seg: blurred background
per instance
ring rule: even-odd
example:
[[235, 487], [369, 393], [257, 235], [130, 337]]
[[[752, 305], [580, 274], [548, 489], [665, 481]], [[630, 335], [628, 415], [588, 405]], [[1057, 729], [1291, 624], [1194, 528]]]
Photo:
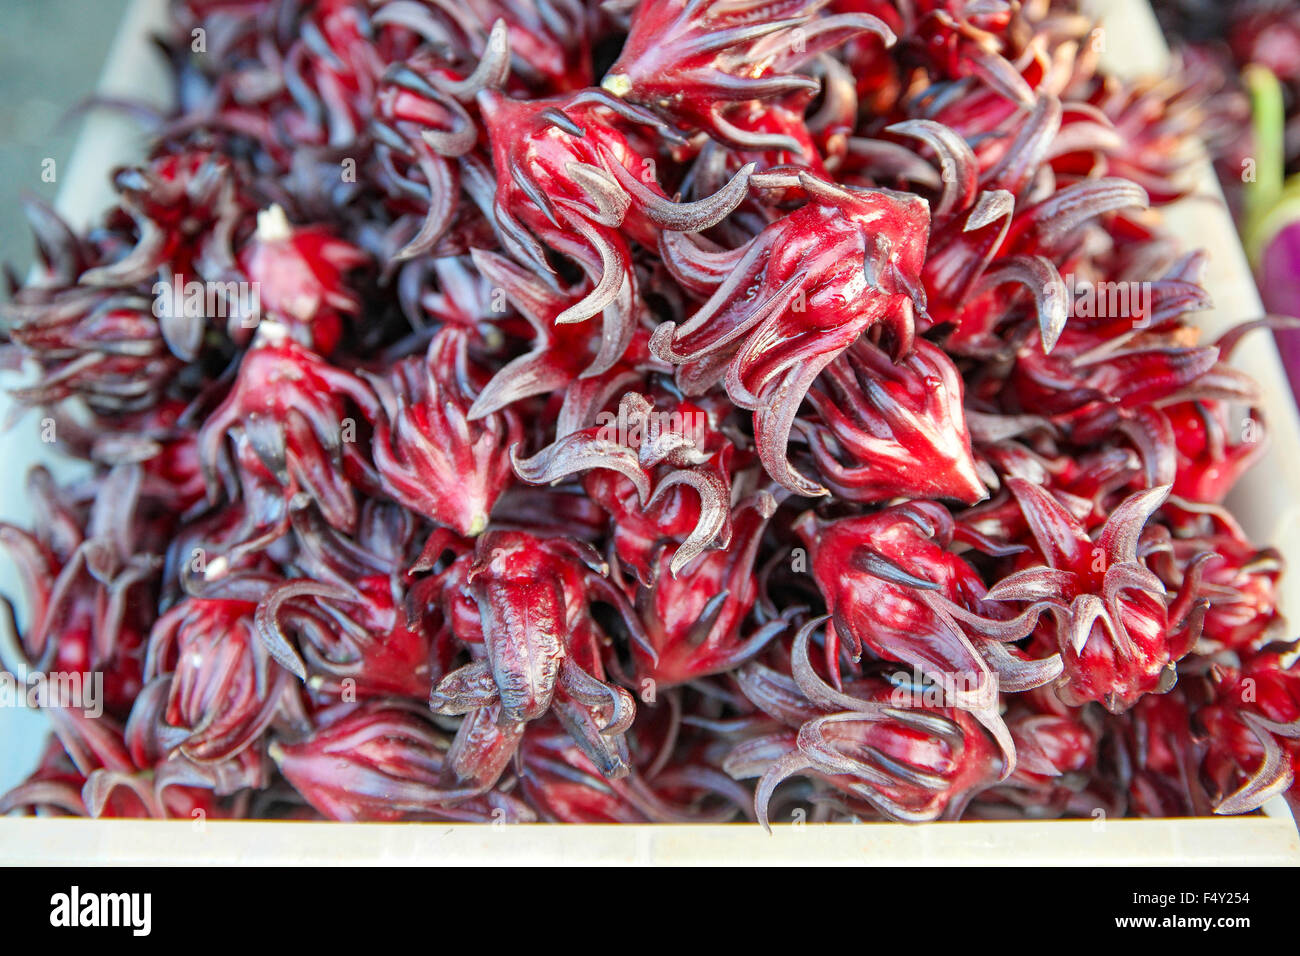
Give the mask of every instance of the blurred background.
[[42, 163], [47, 158], [54, 158], [56, 172], [65, 169], [83, 117], [68, 114], [95, 87], [116, 28], [130, 0], [0, 0], [0, 147], [0, 262], [14, 267], [18, 275], [24, 275], [33, 257], [33, 244], [20, 210], [19, 199], [25, 190], [52, 203], [59, 184], [41, 181]]
[[[117, 28], [131, 0], [0, 0], [0, 157], [0, 264], [8, 265], [19, 278], [25, 276], [34, 258], [35, 247], [21, 208], [21, 197], [27, 193], [52, 204], [59, 189], [72, 178], [70, 158], [85, 117], [74, 110], [97, 86]], [[12, 406], [6, 394], [0, 397], [0, 518], [22, 524], [30, 523], [29, 506], [21, 489], [27, 469], [40, 456], [41, 446], [23, 438], [35, 426], [29, 417], [4, 431]], [[26, 708], [0, 708], [0, 792], [22, 780], [35, 764], [47, 736], [44, 717]], [[20, 593], [11, 563], [0, 558], [0, 592], [13, 596]], [[54, 159], [55, 182], [43, 181], [42, 170], [45, 159]]]

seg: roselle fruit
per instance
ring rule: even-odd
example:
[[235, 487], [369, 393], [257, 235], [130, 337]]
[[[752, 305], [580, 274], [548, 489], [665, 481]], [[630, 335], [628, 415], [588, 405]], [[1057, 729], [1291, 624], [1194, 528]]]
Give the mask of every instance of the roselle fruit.
[[776, 506], [770, 496], [764, 495], [738, 505], [732, 520], [731, 542], [727, 548], [708, 551], [689, 560], [678, 569], [677, 559], [687, 545], [660, 551], [651, 585], [635, 587], [635, 599], [647, 643], [632, 647], [640, 677], [665, 688], [706, 675], [730, 671], [760, 651], [789, 621], [779, 619], [750, 627], [745, 624], [757, 596], [758, 583], [753, 565], [767, 522]]
[[1285, 792], [1293, 807], [1296, 803], [1294, 762], [1300, 750], [1300, 686], [1288, 661], [1292, 648], [1266, 651], [1246, 659], [1240, 669], [1222, 667], [1214, 676], [1214, 699], [1196, 713], [1196, 729], [1204, 735], [1206, 752], [1202, 769], [1216, 800], [1215, 812], [1234, 813], [1255, 805], [1270, 795]]
[[[259, 327], [257, 337], [245, 356], [231, 392], [200, 429], [198, 440], [210, 496], [216, 493], [218, 478], [233, 474], [224, 446], [231, 437], [240, 470], [259, 483], [278, 485], [290, 506], [301, 491], [319, 504], [321, 513], [332, 526], [345, 530], [356, 523], [357, 506], [350, 482], [340, 466], [344, 458], [356, 455], [356, 439], [360, 416], [377, 419], [379, 404], [361, 380], [329, 364], [322, 357], [288, 339], [286, 330], [269, 322]], [[348, 416], [347, 398], [358, 411], [357, 417]], [[227, 494], [237, 497], [227, 479]]]
[[[755, 797], [758, 822], [768, 825], [767, 804], [777, 784], [792, 774], [810, 774], [890, 819], [914, 821], [933, 820], [947, 814], [960, 815], [963, 802], [996, 780], [1000, 769], [996, 745], [975, 719], [959, 709], [900, 706], [898, 688], [879, 680], [854, 681], [839, 692], [823, 683], [806, 659], [811, 624], [802, 628], [794, 644], [794, 680], [787, 684], [782, 675], [764, 675], [765, 679], [746, 682], [746, 691], [753, 703], [779, 719], [795, 724], [796, 729], [750, 737], [737, 745], [724, 764], [732, 776], [745, 777], [762, 773]], [[800, 694], [807, 698], [792, 714], [789, 703]], [[774, 688], [779, 692], [775, 699], [767, 696]]]
[[806, 495], [827, 494], [826, 489], [793, 470], [785, 453], [789, 434], [799, 406], [817, 374], [867, 330], [878, 324], [888, 332], [888, 346], [896, 359], [911, 351], [916, 313], [925, 309], [925, 294], [918, 280], [928, 231], [928, 210], [916, 197], [884, 192], [850, 192], [801, 173], [796, 181], [810, 199], [806, 205], [763, 230], [751, 242], [728, 257], [729, 276], [718, 284], [710, 299], [681, 326], [668, 321], [657, 328], [650, 346], [658, 357], [678, 365], [677, 380], [687, 392], [700, 392], [722, 380], [729, 398], [740, 407], [754, 409], [753, 425], [758, 453], [771, 476], [789, 490]]
[[509, 408], [471, 421], [468, 416], [477, 386], [481, 386], [483, 376], [469, 358], [466, 331], [448, 327], [433, 338], [423, 359], [412, 357], [395, 366], [389, 381], [375, 380], [374, 386], [386, 413], [376, 424], [373, 446], [374, 461], [386, 491], [401, 504], [469, 537], [485, 530], [493, 504], [512, 479], [506, 451], [522, 437], [518, 416]]
[[[1297, 659], [1280, 609], [1285, 570], [1277, 551], [1250, 539], [1223, 505], [1272, 435], [1258, 386], [1230, 363], [1244, 334], [1288, 323], [1254, 316], [1212, 341], [1197, 332], [1207, 258], [1165, 230], [1161, 208], [1190, 191], [1187, 158], [1201, 135], [1226, 156], [1243, 103], [1191, 73], [1123, 80], [1101, 69], [1095, 25], [1073, 4], [935, 0], [468, 0], [460, 5], [399, 0], [174, 0], [158, 41], [174, 79], [175, 109], [151, 118], [139, 164], [113, 171], [114, 205], [92, 226], [75, 230], [40, 201], [25, 204], [38, 264], [0, 307], [0, 363], [26, 428], [76, 468], [31, 472], [25, 523], [0, 526], [26, 601], [0, 612], [0, 663], [15, 679], [36, 671], [103, 675], [103, 714], [47, 707], [54, 738], [32, 775], [0, 800], [0, 813], [369, 821], [652, 823], [907, 821], [1250, 813], [1277, 796], [1296, 802]], [[1282, 71], [1290, 19], [1263, 14], [1224, 35]], [[1281, 220], [1269, 267], [1288, 253]]]
[[1188, 624], [1195, 595], [1185, 587], [1172, 601], [1162, 581], [1141, 560], [1137, 552], [1142, 525], [1167, 497], [1169, 488], [1160, 487], [1129, 497], [1114, 510], [1094, 540], [1050, 494], [1020, 478], [1009, 481], [1046, 563], [1040, 568], [1027, 568], [1002, 580], [989, 591], [997, 599], [1048, 601], [1055, 607], [1069, 605], [1070, 615], [1058, 615], [1057, 642], [1065, 668], [1064, 680], [1058, 691], [1067, 704], [1096, 699], [1112, 710], [1122, 710], [1156, 687], [1167, 689], [1176, 678], [1175, 663], [1194, 646], [1200, 627]]
[[884, 22], [869, 14], [824, 12], [826, 0], [784, 0], [778, 4], [740, 3], [711, 4], [697, 0], [655, 0], [637, 5], [623, 51], [602, 82], [609, 91], [658, 110], [679, 124], [709, 132], [719, 143], [740, 148], [783, 146], [781, 137], [737, 123], [732, 108], [751, 102], [797, 98], [806, 100], [818, 89], [815, 82], [792, 71], [821, 52], [859, 34], [872, 32], [891, 44], [895, 38]]
[[628, 772], [626, 746], [621, 736], [634, 718], [635, 704], [629, 691], [605, 679], [607, 638], [587, 607], [589, 600], [617, 594], [601, 577], [601, 568], [585, 550], [563, 539], [541, 539], [519, 532], [490, 532], [480, 537], [464, 578], [464, 589], [479, 611], [478, 622], [470, 618], [456, 635], [463, 641], [483, 647], [483, 656], [446, 676], [432, 691], [429, 704], [437, 713], [458, 714], [498, 707], [494, 722], [506, 728], [535, 720], [552, 711], [605, 776], [618, 777]]
[[160, 618], [150, 637], [145, 673], [147, 680], [164, 680], [167, 691], [159, 734], [192, 759], [212, 762], [228, 759], [258, 739], [274, 717], [288, 686], [288, 673], [272, 659], [255, 635], [252, 603], [231, 599], [189, 599], [175, 606]]
[[950, 498], [972, 505], [988, 493], [977, 472], [961, 404], [962, 385], [956, 369], [942, 352], [922, 340], [917, 342], [912, 354], [897, 364], [871, 343], [860, 339], [824, 372], [825, 391], [815, 385], [808, 398], [826, 427], [813, 432], [812, 446], [822, 478], [835, 494], [850, 500], [868, 502], [904, 496]]
[[1023, 621], [1012, 621], [985, 605], [986, 590], [978, 574], [960, 557], [944, 549], [954, 531], [950, 515], [940, 504], [897, 506], [872, 516], [820, 523], [808, 513], [800, 518], [796, 528], [808, 547], [811, 570], [825, 594], [832, 624], [824, 643], [826, 669], [833, 682], [840, 682], [842, 647], [854, 661], [868, 648], [880, 657], [910, 665], [927, 679], [940, 684], [955, 702], [979, 716], [1009, 749], [1006, 730], [995, 709], [999, 681], [1029, 689], [1059, 674], [1060, 661], [1054, 656], [1032, 664], [995, 650], [1009, 637], [1024, 637], [1032, 627], [1039, 607], [1030, 608]]
[[[531, 819], [531, 813], [516, 801], [497, 795], [482, 798], [470, 791], [446, 791], [438, 785], [449, 742], [411, 708], [375, 702], [334, 716], [308, 738], [298, 742], [272, 744], [271, 756], [283, 774], [311, 805], [329, 818], [341, 821], [419, 819], [466, 820], [518, 822]], [[455, 803], [459, 809], [448, 809], [447, 803]]]
[[630, 391], [619, 400], [616, 413], [596, 412], [597, 424], [570, 430], [566, 425], [578, 425], [583, 391], [576, 386], [568, 391], [556, 442], [525, 459], [514, 456], [515, 472], [528, 483], [552, 482], [571, 474], [586, 473], [584, 484], [589, 494], [617, 519], [619, 530], [613, 535], [616, 551], [644, 580], [652, 576], [653, 550], [664, 538], [683, 538], [671, 558], [669, 568], [674, 575], [708, 547], [728, 548], [732, 538], [730, 465], [735, 447], [709, 422], [709, 413], [693, 402], [674, 403], [670, 410], [659, 410], [645, 396]]
[[361, 309], [356, 294], [344, 281], [344, 274], [368, 263], [368, 258], [359, 250], [318, 227], [295, 228], [289, 224], [281, 208], [275, 206], [259, 214], [256, 232], [238, 254], [239, 264], [251, 282], [257, 283], [260, 306], [267, 315], [287, 325], [291, 334], [324, 356], [332, 353], [341, 336], [344, 317], [354, 315]]

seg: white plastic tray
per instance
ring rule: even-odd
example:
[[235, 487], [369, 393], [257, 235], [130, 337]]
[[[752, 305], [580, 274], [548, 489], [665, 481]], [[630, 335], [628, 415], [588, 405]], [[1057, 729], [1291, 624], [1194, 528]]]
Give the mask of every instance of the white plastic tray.
[[[755, 826], [610, 825], [606, 826], [109, 821], [0, 818], [0, 864], [241, 863], [268, 864], [506, 864], [510, 863], [665, 864], [785, 863], [923, 865], [945, 864], [1300, 865], [1300, 834], [1280, 797], [1265, 807], [1266, 816], [1207, 819], [830, 825], [777, 825], [770, 835]], [[1282, 607], [1293, 621], [1300, 618], [1300, 420], [1270, 337], [1259, 333], [1245, 339], [1234, 359], [1262, 384], [1273, 443], [1266, 457], [1240, 485], [1230, 503], [1254, 539], [1280, 549], [1293, 572], [1284, 579]], [[1262, 315], [1262, 308], [1229, 215], [1223, 205], [1197, 197], [1168, 210], [1167, 221], [1188, 247], [1205, 247], [1211, 255], [1207, 284], [1217, 308], [1197, 317], [1209, 340], [1232, 323]], [[138, 133], [128, 124], [101, 113], [88, 120], [59, 194], [58, 209], [76, 225], [91, 221], [113, 199], [105, 174], [110, 166], [138, 158]], [[166, 19], [166, 0], [135, 0], [122, 24], [99, 87], [106, 94], [156, 99], [167, 86], [166, 77], [146, 38], [150, 28]], [[1168, 54], [1148, 5], [1140, 0], [1093, 0], [1088, 5], [1105, 26], [1106, 60], [1112, 72], [1132, 74], [1160, 71]], [[44, 738], [43, 720], [30, 712], [0, 709], [0, 791], [22, 780], [34, 765]], [[0, 438], [6, 469], [0, 469], [0, 517], [26, 523], [22, 478], [29, 464], [46, 459], [46, 449], [22, 429]], [[1202, 197], [1222, 198], [1211, 168], [1204, 162], [1198, 176]], [[15, 595], [13, 571], [2, 567], [0, 585]], [[8, 412], [8, 398], [0, 394], [0, 421]]]

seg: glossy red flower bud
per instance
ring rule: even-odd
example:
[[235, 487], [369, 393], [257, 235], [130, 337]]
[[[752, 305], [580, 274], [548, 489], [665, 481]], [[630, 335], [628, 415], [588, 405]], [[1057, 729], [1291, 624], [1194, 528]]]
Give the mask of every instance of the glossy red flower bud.
[[[279, 485], [285, 501], [296, 507], [298, 496], [316, 505], [331, 526], [346, 530], [356, 523], [357, 506], [343, 462], [350, 461], [360, 472], [366, 469], [357, 442], [361, 421], [376, 421], [382, 409], [369, 388], [358, 378], [334, 366], [288, 337], [287, 329], [276, 323], [262, 322], [252, 347], [245, 353], [231, 391], [198, 432], [199, 449], [210, 496], [214, 496], [218, 475], [225, 477], [228, 495], [234, 498], [232, 467], [224, 448], [228, 436], [234, 441], [239, 467], [256, 483]], [[349, 414], [350, 406], [359, 410], [360, 421]]]
[[778, 619], [750, 627], [746, 623], [758, 593], [754, 562], [765, 526], [775, 509], [775, 501], [763, 493], [737, 506], [732, 521], [733, 533], [728, 547], [699, 554], [674, 572], [676, 555], [682, 548], [663, 550], [656, 564], [657, 575], [649, 587], [637, 587], [636, 604], [644, 625], [649, 647], [634, 647], [638, 676], [664, 688], [733, 669], [760, 652], [773, 637], [788, 626], [788, 620]]
[[519, 262], [546, 276], [553, 272], [538, 241], [574, 260], [586, 275], [589, 291], [553, 318], [556, 325], [581, 322], [603, 313], [604, 351], [615, 361], [625, 349], [636, 323], [636, 278], [632, 268], [629, 237], [653, 248], [660, 230], [702, 230], [718, 223], [744, 199], [751, 166], [746, 166], [716, 195], [691, 204], [670, 202], [656, 180], [654, 164], [641, 155], [617, 125], [618, 119], [662, 130], [662, 124], [654, 115], [595, 89], [559, 98], [527, 101], [515, 100], [486, 89], [477, 98], [491, 144], [497, 176], [493, 218], [504, 248]]
[[1300, 758], [1300, 665], [1295, 661], [1293, 647], [1259, 653], [1245, 661], [1240, 668], [1218, 668], [1214, 674], [1214, 701], [1196, 712], [1195, 723], [1205, 737], [1206, 753], [1203, 769], [1212, 789], [1215, 813], [1234, 814], [1254, 811], [1274, 795], [1286, 792], [1293, 806], [1300, 804], [1300, 795], [1295, 786], [1295, 761]]
[[308, 802], [332, 821], [454, 820], [519, 822], [533, 820], [533, 814], [517, 800], [498, 793], [483, 794], [477, 787], [446, 788], [440, 783], [449, 741], [414, 710], [414, 705], [376, 701], [349, 709], [320, 726], [302, 741], [273, 741], [268, 751], [282, 774]]
[[880, 323], [888, 332], [893, 357], [902, 358], [913, 349], [914, 315], [926, 307], [919, 276], [924, 257], [929, 221], [928, 204], [911, 195], [881, 191], [850, 191], [801, 173], [792, 180], [810, 197], [806, 205], [771, 224], [746, 245], [726, 254], [708, 253], [697, 247], [682, 247], [677, 269], [694, 260], [715, 259], [715, 293], [685, 323], [665, 322], [656, 329], [650, 347], [657, 356], [678, 365], [677, 379], [687, 393], [699, 393], [722, 380], [733, 403], [753, 411], [757, 452], [770, 475], [787, 489], [812, 497], [830, 492], [792, 469], [786, 455], [789, 432], [805, 395], [817, 375], [865, 332]]
[[727, 546], [731, 536], [731, 464], [734, 447], [717, 429], [717, 408], [713, 417], [697, 403], [679, 400], [659, 409], [644, 395], [633, 391], [623, 395], [615, 412], [600, 408], [604, 382], [588, 380], [585, 387], [574, 386], [568, 391], [557, 427], [557, 440], [526, 459], [512, 448], [514, 471], [531, 484], [553, 483], [570, 475], [585, 473], [587, 490], [613, 515], [616, 548], [643, 580], [650, 578], [653, 546], [663, 538], [680, 533], [682, 542], [669, 563], [672, 574], [708, 548]]
[[272, 659], [255, 632], [254, 617], [256, 604], [242, 600], [186, 598], [159, 618], [150, 636], [145, 671], [147, 681], [159, 681], [159, 694], [165, 686], [166, 699], [157, 733], [166, 751], [177, 749], [186, 756], [200, 762], [218, 762], [234, 756], [260, 738], [275, 717], [289, 686], [290, 675]]
[[508, 450], [522, 438], [519, 416], [509, 408], [471, 420], [466, 416], [485, 378], [469, 357], [467, 331], [448, 327], [433, 336], [426, 355], [397, 362], [387, 379], [371, 379], [386, 414], [374, 424], [373, 458], [385, 491], [405, 506], [471, 538], [484, 531], [494, 503], [512, 479]]
[[1045, 565], [1027, 567], [999, 581], [987, 594], [995, 600], [1049, 601], [1057, 618], [1056, 640], [1066, 671], [1056, 691], [1070, 705], [1096, 700], [1114, 712], [1122, 712], [1145, 694], [1168, 690], [1177, 678], [1175, 663], [1193, 647], [1199, 628], [1183, 629], [1199, 597], [1186, 587], [1172, 601], [1161, 579], [1139, 558], [1138, 545], [1143, 526], [1169, 495], [1168, 485], [1133, 494], [1114, 509], [1094, 540], [1050, 492], [1023, 479], [1011, 478], [1007, 483], [1020, 505]]
[[360, 300], [345, 278], [347, 273], [368, 263], [369, 259], [361, 250], [318, 226], [292, 226], [278, 205], [258, 213], [256, 231], [238, 253], [238, 262], [250, 281], [255, 283], [262, 316], [285, 325], [296, 340], [322, 355], [334, 352], [342, 333], [344, 316], [354, 316], [360, 311]]
[[945, 353], [920, 339], [911, 354], [895, 363], [873, 343], [861, 338], [826, 368], [808, 395], [822, 423], [806, 428], [822, 480], [836, 495], [854, 501], [870, 502], [902, 497], [952, 498], [971, 505], [987, 496], [987, 490], [976, 469], [962, 405], [963, 380]]
[[794, 686], [785, 691], [805, 694], [816, 715], [796, 724], [797, 729], [760, 734], [742, 741], [729, 754], [723, 766], [735, 777], [761, 776], [754, 798], [759, 822], [768, 826], [768, 804], [780, 783], [793, 775], [812, 776], [891, 819], [915, 822], [945, 817], [958, 818], [973, 795], [997, 781], [1002, 764], [996, 746], [972, 715], [950, 707], [912, 706], [910, 690], [876, 680], [855, 681], [840, 693], [821, 682], [807, 662], [808, 625], [796, 640]]
[[736, 123], [735, 108], [752, 100], [792, 100], [803, 106], [818, 88], [816, 81], [793, 70], [852, 37], [872, 33], [892, 45], [895, 37], [882, 20], [864, 13], [819, 15], [828, 0], [780, 0], [776, 3], [742, 2], [721, 4], [690, 0], [650, 0], [637, 5], [621, 55], [603, 80], [604, 89], [656, 110], [684, 126], [705, 131], [720, 142], [739, 149], [801, 149], [786, 138]]
[[623, 735], [636, 711], [631, 694], [605, 679], [606, 636], [590, 614], [589, 603], [600, 599], [624, 610], [627, 621], [633, 619], [625, 600], [603, 576], [603, 566], [592, 553], [565, 539], [543, 539], [521, 532], [492, 530], [477, 539], [473, 560], [464, 576], [464, 586], [479, 611], [484, 656], [444, 677], [434, 689], [429, 704], [437, 713], [458, 714], [499, 706], [499, 723], [506, 727], [536, 720], [552, 710], [605, 776], [616, 777], [628, 773], [627, 753]]
[[963, 558], [948, 550], [954, 529], [950, 515], [940, 504], [916, 501], [871, 515], [821, 522], [806, 513], [794, 526], [808, 548], [809, 567], [824, 596], [832, 622], [825, 639], [825, 666], [834, 684], [840, 682], [842, 642], [847, 642], [854, 661], [867, 649], [887, 660], [909, 664], [926, 679], [939, 685], [954, 703], [977, 714], [1010, 752], [1010, 739], [997, 713], [999, 688], [1022, 690], [1048, 682], [1060, 673], [1060, 660], [1054, 656], [1038, 661], [1022, 661], [1000, 643], [1029, 634], [1037, 618], [1037, 607], [1009, 621], [992, 603], [986, 604], [983, 580]]

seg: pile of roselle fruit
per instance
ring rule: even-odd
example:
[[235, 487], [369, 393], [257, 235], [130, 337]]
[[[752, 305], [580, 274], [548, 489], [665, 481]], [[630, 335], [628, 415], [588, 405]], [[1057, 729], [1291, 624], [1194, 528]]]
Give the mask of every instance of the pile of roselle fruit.
[[[40, 469], [29, 478], [33, 527], [0, 529], [27, 582], [27, 618], [4, 644], [10, 670], [102, 672], [105, 715], [51, 707], [54, 737], [37, 772], [0, 802], [3, 812], [112, 816], [618, 822], [986, 819], [1246, 813], [1293, 786], [1300, 745], [1300, 666], [1276, 607], [1280, 558], [1250, 543], [1220, 502], [1267, 443], [1255, 385], [1226, 362], [1249, 323], [1213, 343], [1197, 336], [1203, 256], [1180, 250], [1150, 209], [1182, 197], [1180, 148], [1197, 129], [1196, 105], [1173, 80], [1127, 84], [1097, 72], [1100, 33], [1070, 6], [1032, 0], [460, 0], [176, 0], [166, 38], [179, 107], [149, 121], [148, 161], [114, 173], [118, 205], [84, 236], [31, 204], [42, 267], [3, 307], [8, 364], [37, 373], [15, 392], [91, 476], [62, 486]], [[1122, 315], [1072, 307], [1072, 289], [1099, 283], [1151, 283]], [[196, 283], [218, 307], [159, 292]]]

